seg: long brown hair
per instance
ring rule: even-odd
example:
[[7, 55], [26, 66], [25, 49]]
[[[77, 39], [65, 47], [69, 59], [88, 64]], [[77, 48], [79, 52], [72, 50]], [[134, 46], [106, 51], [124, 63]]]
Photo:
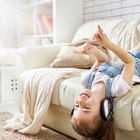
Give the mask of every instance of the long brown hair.
[[72, 117], [74, 116], [71, 116], [71, 123], [73, 128], [78, 134], [82, 136], [81, 140], [115, 140], [115, 136], [114, 129], [112, 121], [113, 120], [105, 121], [98, 115], [96, 116], [95, 116], [91, 124], [91, 122], [87, 123], [88, 122], [80, 122], [76, 120], [76, 119]]

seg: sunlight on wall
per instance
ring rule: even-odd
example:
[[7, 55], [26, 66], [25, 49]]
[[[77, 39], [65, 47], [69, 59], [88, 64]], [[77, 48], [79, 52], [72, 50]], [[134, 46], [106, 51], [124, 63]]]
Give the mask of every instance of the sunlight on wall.
[[16, 47], [16, 0], [0, 0], [0, 47]]

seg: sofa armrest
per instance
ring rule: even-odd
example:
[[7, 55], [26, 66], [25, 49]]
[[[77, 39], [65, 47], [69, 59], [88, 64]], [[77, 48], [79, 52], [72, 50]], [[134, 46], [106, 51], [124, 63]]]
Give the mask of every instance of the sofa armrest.
[[20, 73], [26, 70], [36, 68], [47, 67], [55, 58], [60, 49], [61, 45], [52, 45], [50, 46], [43, 46], [29, 47], [19, 48], [17, 52], [16, 62], [17, 68], [17, 72]]

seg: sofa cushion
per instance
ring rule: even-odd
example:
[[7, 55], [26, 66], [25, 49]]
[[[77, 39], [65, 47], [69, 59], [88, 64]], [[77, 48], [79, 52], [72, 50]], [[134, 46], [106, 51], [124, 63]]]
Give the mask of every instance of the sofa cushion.
[[134, 98], [133, 103], [132, 110], [133, 118], [133, 122], [135, 129], [140, 131], [140, 118], [139, 120], [140, 116], [140, 95], [139, 90], [140, 92], [140, 86], [139, 86], [137, 94]]
[[73, 77], [65, 80], [61, 83], [60, 92], [59, 90], [60, 94], [59, 92], [60, 103], [62, 107], [63, 105], [63, 107], [71, 110], [75, 103], [76, 96], [77, 97], [80, 93], [80, 91], [84, 88], [81, 83], [81, 77], [79, 76], [75, 76], [77, 77]]
[[117, 127], [125, 130], [140, 130], [140, 118], [139, 120], [140, 112], [140, 85], [137, 85], [133, 87], [128, 93], [121, 97], [117, 98], [116, 99], [115, 111], [114, 120]]

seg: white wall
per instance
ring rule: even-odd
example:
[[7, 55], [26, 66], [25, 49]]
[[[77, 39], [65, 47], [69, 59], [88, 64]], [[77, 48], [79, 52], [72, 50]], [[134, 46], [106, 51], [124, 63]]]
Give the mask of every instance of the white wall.
[[[125, 18], [140, 17], [140, 0], [82, 0], [84, 1], [84, 5], [83, 10], [84, 8], [83, 17], [83, 21], [86, 22], [93, 20], [101, 19], [120, 18]], [[16, 33], [16, 0], [0, 0], [0, 47], [16, 47], [17, 42]]]
[[101, 19], [119, 18], [131, 18], [140, 16], [140, 0], [83, 0], [84, 2], [84, 9], [83, 18], [84, 22], [87, 22], [92, 20]]
[[0, 48], [3, 47], [16, 47], [16, 41], [17, 43], [16, 38], [16, 0], [0, 0]]

